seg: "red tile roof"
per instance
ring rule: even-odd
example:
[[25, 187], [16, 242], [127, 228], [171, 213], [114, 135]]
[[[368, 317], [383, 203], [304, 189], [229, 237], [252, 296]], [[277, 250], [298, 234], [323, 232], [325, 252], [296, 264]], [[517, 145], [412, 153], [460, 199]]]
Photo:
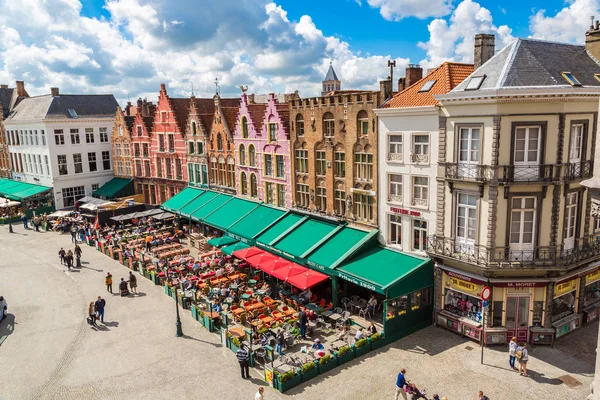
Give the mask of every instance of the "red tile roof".
[[226, 99], [222, 98], [219, 100], [223, 115], [226, 123], [231, 135], [232, 135], [236, 125], [236, 120], [239, 110], [241, 98], [228, 98]]
[[193, 98], [194, 105], [197, 113], [202, 124], [206, 132], [210, 132], [212, 126], [214, 115], [214, 98]]
[[248, 109], [250, 116], [251, 123], [253, 123], [256, 131], [258, 134], [261, 131], [267, 105], [263, 103], [258, 104], [252, 104], [248, 105]]
[[[429, 73], [423, 78], [404, 90], [400, 92], [381, 107], [384, 108], [395, 108], [414, 107], [433, 106], [438, 105], [438, 101], [434, 97], [434, 95], [445, 94], [449, 92], [471, 74], [474, 69], [472, 64], [466, 64], [450, 62], [446, 62], [441, 65]], [[427, 81], [435, 81], [430, 90], [425, 92], [420, 92], [420, 90]]]
[[187, 120], [190, 106], [191, 98], [169, 98], [170, 104], [175, 117], [176, 122], [179, 128], [180, 132], [185, 132], [185, 127]]

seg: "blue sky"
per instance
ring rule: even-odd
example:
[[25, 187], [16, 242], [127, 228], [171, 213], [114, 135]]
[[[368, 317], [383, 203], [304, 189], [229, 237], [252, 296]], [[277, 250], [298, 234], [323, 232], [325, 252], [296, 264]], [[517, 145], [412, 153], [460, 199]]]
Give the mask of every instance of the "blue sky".
[[497, 50], [518, 36], [582, 44], [591, 14], [599, 15], [600, 0], [493, 1], [489, 0], [260, 0], [55, 0], [44, 2], [37, 0], [22, 0], [18, 2], [6, 2], [0, 15], [0, 79], [3, 83], [24, 79], [31, 94], [47, 93], [50, 86], [59, 86], [62, 92], [114, 93], [119, 100], [141, 96], [155, 98], [160, 83], [166, 83], [172, 95], [188, 95], [193, 84], [197, 95], [212, 95], [214, 77], [219, 77], [223, 95], [239, 95], [239, 85], [247, 85], [255, 93], [300, 91], [302, 97], [319, 93], [319, 85], [331, 58], [344, 88], [369, 89], [378, 87], [378, 81], [387, 77], [386, 60], [391, 57], [398, 61], [396, 76], [401, 76], [407, 63], [420, 63], [426, 68], [434, 67], [445, 61], [471, 62], [472, 58], [472, 39], [477, 32], [495, 34]]

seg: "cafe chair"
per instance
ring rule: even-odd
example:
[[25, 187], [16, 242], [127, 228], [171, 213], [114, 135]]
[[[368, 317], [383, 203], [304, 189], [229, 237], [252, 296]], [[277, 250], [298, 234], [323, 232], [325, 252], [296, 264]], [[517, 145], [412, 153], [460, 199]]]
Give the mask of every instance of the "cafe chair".
[[364, 308], [359, 309], [358, 316], [361, 317], [361, 316], [366, 319], [367, 319], [367, 314], [371, 319], [370, 311], [369, 313], [369, 308], [365, 306]]
[[343, 304], [345, 310], [347, 310], [350, 300], [346, 297], [344, 297], [341, 299], [341, 303]]

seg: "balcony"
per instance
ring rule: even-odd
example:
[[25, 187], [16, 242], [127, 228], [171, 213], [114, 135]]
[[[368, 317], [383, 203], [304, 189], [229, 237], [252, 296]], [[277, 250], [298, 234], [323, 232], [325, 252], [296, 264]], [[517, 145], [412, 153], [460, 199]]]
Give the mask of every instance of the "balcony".
[[587, 179], [593, 177], [593, 160], [588, 160], [582, 162], [572, 163], [568, 163], [564, 165], [563, 174], [564, 179], [569, 182], [577, 180]]
[[412, 157], [412, 162], [416, 164], [429, 164], [429, 154], [413, 154]]
[[427, 199], [417, 198], [413, 198], [411, 202], [412, 207], [413, 206], [420, 207], [424, 207], [424, 208], [428, 207], [428, 201]]
[[558, 269], [568, 269], [580, 263], [600, 258], [600, 236], [593, 235], [575, 240], [574, 246], [568, 249], [561, 245], [553, 247], [547, 246], [539, 246], [531, 250], [513, 250], [509, 246], [501, 247], [490, 247], [479, 245], [470, 245], [457, 242], [452, 238], [433, 235], [428, 238], [428, 254], [432, 257], [437, 257], [456, 260], [486, 268], [514, 268], [523, 267], [527, 268], [542, 267]]
[[392, 162], [403, 163], [403, 154], [401, 153], [388, 153], [388, 161]]
[[457, 163], [445, 163], [445, 175], [446, 179], [467, 180], [482, 182], [487, 182], [493, 179], [494, 174], [492, 167], [488, 165]]
[[395, 203], [402, 204], [403, 200], [403, 195], [389, 194], [388, 199], [389, 202], [393, 202]]

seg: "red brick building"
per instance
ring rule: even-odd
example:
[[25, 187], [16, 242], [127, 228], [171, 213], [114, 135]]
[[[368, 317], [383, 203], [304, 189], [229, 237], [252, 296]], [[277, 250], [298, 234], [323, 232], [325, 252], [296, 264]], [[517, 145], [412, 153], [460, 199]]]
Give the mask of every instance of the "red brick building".
[[140, 98], [137, 102], [134, 112], [130, 111], [132, 118], [130, 129], [131, 135], [131, 146], [133, 165], [133, 171], [136, 194], [144, 194], [144, 202], [148, 204], [157, 204], [156, 187], [153, 178], [152, 135], [156, 106], [151, 102]]
[[196, 186], [208, 185], [209, 181], [208, 174], [209, 165], [207, 155], [206, 144], [212, 128], [215, 111], [215, 101], [211, 98], [197, 98], [192, 95], [188, 119], [186, 126], [187, 162], [189, 184]]
[[240, 104], [240, 98], [230, 99], [223, 99], [217, 94], [213, 97], [214, 103], [214, 115], [209, 137], [207, 141], [208, 148], [209, 174], [209, 182], [211, 188], [232, 194], [236, 194], [235, 177], [235, 151], [233, 139], [233, 132], [235, 128]]
[[9, 157], [8, 142], [2, 123], [2, 121], [8, 117], [10, 113], [23, 98], [30, 97], [25, 89], [23, 81], [16, 81], [16, 88], [10, 88], [4, 84], [0, 85], [0, 177], [12, 178], [11, 164]]

